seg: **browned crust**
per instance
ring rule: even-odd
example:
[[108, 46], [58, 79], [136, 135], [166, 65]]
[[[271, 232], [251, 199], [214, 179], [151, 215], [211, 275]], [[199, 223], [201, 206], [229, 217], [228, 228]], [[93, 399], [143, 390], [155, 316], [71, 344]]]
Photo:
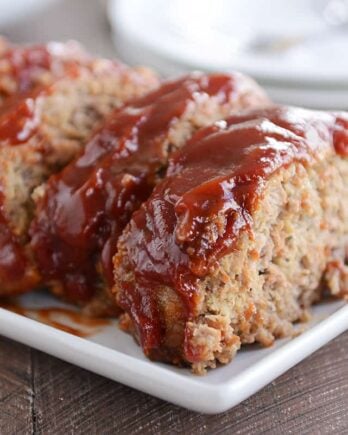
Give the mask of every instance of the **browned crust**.
[[[195, 316], [186, 321], [181, 300], [173, 288], [153, 282], [152, 291], [155, 296], [158, 316], [164, 332], [160, 345], [146, 351], [148, 357], [177, 364], [189, 364], [195, 373], [202, 374], [206, 369], [231, 360], [242, 343], [258, 342], [265, 346], [271, 345], [276, 338], [294, 335], [293, 323], [306, 319], [310, 305], [321, 299], [327, 290], [336, 297], [348, 297], [348, 285], [347, 248], [348, 244], [348, 204], [346, 200], [348, 180], [348, 158], [336, 154], [331, 147], [327, 147], [309, 164], [296, 162], [274, 174], [267, 182], [264, 192], [252, 216], [253, 225], [251, 234], [244, 233], [240, 238], [234, 252], [223, 257], [207, 276], [200, 279], [197, 285]], [[118, 253], [114, 259], [116, 284], [114, 290], [116, 299], [122, 306], [123, 292], [128, 286], [137, 288], [137, 273], [130, 258], [127, 242], [131, 229], [130, 224], [125, 230], [119, 242]], [[139, 338], [139, 332], [132, 318], [132, 313], [128, 311], [122, 322], [132, 334]]]
[[[38, 106], [35, 132], [26, 142], [17, 145], [9, 144], [5, 139], [0, 145], [0, 187], [2, 196], [1, 214], [7, 222], [7, 227], [22, 250], [23, 255], [28, 263], [25, 271], [14, 278], [10, 279], [4, 270], [0, 270], [0, 295], [7, 295], [25, 292], [41, 284], [41, 277], [35, 265], [28, 242], [28, 227], [34, 212], [34, 205], [32, 197], [35, 188], [39, 186], [52, 174], [58, 171], [76, 156], [83, 146], [88, 136], [111, 110], [121, 105], [127, 100], [144, 93], [159, 83], [158, 77], [148, 69], [131, 69], [104, 59], [95, 59], [89, 62], [88, 68], [82, 67], [78, 74], [73, 77], [66, 77], [56, 80], [51, 84], [21, 98], [2, 112], [0, 122], [5, 122], [11, 114], [15, 114], [21, 102], [30, 99]], [[40, 196], [40, 187], [35, 193], [36, 197]]]

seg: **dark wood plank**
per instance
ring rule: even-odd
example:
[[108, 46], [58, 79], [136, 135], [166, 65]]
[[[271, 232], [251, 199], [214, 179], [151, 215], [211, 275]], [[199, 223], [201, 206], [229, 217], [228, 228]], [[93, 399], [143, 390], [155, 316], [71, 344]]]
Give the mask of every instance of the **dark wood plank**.
[[0, 435], [15, 434], [29, 434], [33, 433], [34, 410], [33, 405], [32, 372], [31, 356], [33, 351], [29, 348], [7, 339], [1, 338], [0, 341]]
[[215, 416], [208, 416], [190, 412], [105, 379], [39, 352], [5, 339], [0, 340], [0, 434], [35, 433], [43, 434], [88, 433], [102, 434], [115, 433], [139, 434], [148, 433], [208, 433], [232, 433], [239, 434], [284, 433], [319, 434], [348, 433], [348, 332], [278, 379], [259, 393], [231, 411]]
[[[86, 434], [104, 434], [119, 433], [136, 434], [177, 433], [200, 434], [222, 433], [245, 434], [279, 433], [290, 434], [348, 434], [348, 332], [347, 332], [272, 383], [259, 393], [229, 412], [213, 416], [202, 415], [185, 410], [105, 379], [39, 352], [33, 353], [35, 399], [33, 408], [36, 415], [36, 433], [41, 434]], [[12, 372], [11, 365], [6, 364], [10, 379], [15, 376], [16, 368]], [[15, 361], [18, 355], [12, 354]], [[24, 355], [29, 351], [23, 349]]]

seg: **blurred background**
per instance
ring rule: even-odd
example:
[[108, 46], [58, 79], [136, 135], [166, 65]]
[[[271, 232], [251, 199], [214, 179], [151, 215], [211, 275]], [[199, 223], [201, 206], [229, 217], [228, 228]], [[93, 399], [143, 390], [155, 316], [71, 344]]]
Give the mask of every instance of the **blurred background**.
[[86, 46], [91, 52], [99, 56], [118, 57], [130, 64], [143, 64], [154, 67], [166, 77], [194, 69], [213, 70], [238, 70], [249, 73], [265, 87], [276, 102], [319, 108], [336, 109], [348, 109], [348, 0], [113, 0], [0, 0], [0, 33], [14, 42], [26, 43], [76, 39]]

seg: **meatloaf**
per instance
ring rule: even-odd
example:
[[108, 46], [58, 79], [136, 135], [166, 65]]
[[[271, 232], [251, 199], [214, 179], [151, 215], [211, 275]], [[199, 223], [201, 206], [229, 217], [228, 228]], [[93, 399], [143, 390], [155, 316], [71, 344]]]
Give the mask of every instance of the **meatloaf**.
[[28, 92], [37, 86], [47, 85], [57, 78], [62, 77], [68, 74], [73, 74], [75, 70], [83, 64], [87, 64], [93, 61], [78, 43], [74, 42], [63, 43], [51, 42], [45, 45], [20, 46], [10, 44], [5, 39], [0, 39], [0, 107], [11, 96]]
[[303, 318], [309, 306], [328, 292], [337, 297], [348, 295], [348, 270], [347, 266], [348, 228], [348, 114], [315, 112], [296, 108], [275, 107], [268, 109], [241, 113], [200, 131], [179, 151], [171, 156], [166, 178], [157, 185], [149, 199], [135, 213], [119, 239], [118, 252], [114, 259], [116, 301], [125, 312], [122, 325], [134, 334], [147, 356], [153, 359], [191, 366], [194, 372], [200, 374], [210, 367], [230, 361], [242, 344], [257, 342], [268, 347], [278, 337], [290, 336], [293, 332], [293, 323]]
[[158, 79], [154, 74], [146, 70], [133, 70], [117, 63], [101, 59], [90, 59], [89, 63], [75, 64], [73, 71], [63, 74], [64, 77], [52, 80], [46, 85], [34, 86], [35, 89], [7, 100], [0, 113], [0, 291], [0, 295], [7, 295], [28, 290], [40, 283], [40, 275], [32, 260], [30, 250], [27, 244], [28, 236], [27, 230], [33, 214], [32, 191], [53, 173], [58, 171], [72, 159], [83, 147], [87, 138], [91, 132], [112, 109], [121, 105], [126, 101], [142, 94], [158, 85]]
[[55, 293], [84, 306], [86, 311], [95, 315], [114, 313], [114, 298], [110, 297], [109, 291], [113, 285], [112, 258], [115, 252], [118, 237], [133, 213], [150, 194], [154, 186], [164, 175], [169, 155], [184, 144], [194, 131], [228, 115], [236, 109], [270, 104], [264, 93], [251, 79], [239, 74], [226, 75], [218, 74], [209, 75], [195, 73], [164, 84], [157, 90], [113, 113], [102, 127], [90, 140], [83, 153], [60, 173], [51, 177], [47, 183], [35, 192], [36, 216], [31, 227], [31, 245], [40, 270]]

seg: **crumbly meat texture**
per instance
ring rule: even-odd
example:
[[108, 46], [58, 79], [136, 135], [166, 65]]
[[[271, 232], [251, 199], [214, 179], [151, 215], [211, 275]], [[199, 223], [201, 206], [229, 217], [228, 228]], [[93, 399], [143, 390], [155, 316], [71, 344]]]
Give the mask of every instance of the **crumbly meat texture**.
[[10, 97], [28, 92], [34, 88], [40, 86], [45, 86], [51, 83], [57, 78], [61, 78], [67, 75], [73, 75], [82, 64], [86, 66], [94, 61], [77, 42], [71, 41], [66, 43], [50, 42], [45, 45], [14, 45], [1, 38], [0, 43], [0, 106], [3, 106]]
[[[164, 175], [169, 155], [184, 144], [187, 139], [198, 129], [222, 118], [239, 109], [269, 105], [269, 99], [254, 81], [240, 74], [222, 75], [207, 75], [197, 73], [163, 84], [161, 88], [115, 113], [91, 141], [79, 159], [71, 163], [58, 178], [53, 176], [37, 196], [37, 214], [32, 226], [32, 246], [42, 270], [47, 271], [47, 282], [55, 293], [85, 306], [85, 311], [93, 315], [106, 315], [114, 305], [114, 300], [109, 293], [113, 284], [112, 267], [112, 253], [108, 253], [108, 249], [115, 250], [117, 237], [130, 218], [131, 214], [149, 194], [154, 186]], [[60, 261], [54, 264], [47, 260], [47, 253], [55, 250]], [[78, 228], [93, 228], [93, 234], [85, 242], [85, 234], [79, 234]], [[76, 217], [75, 212], [81, 203], [86, 213]], [[83, 172], [80, 177], [75, 176], [83, 165]], [[74, 231], [69, 238], [63, 232], [70, 233], [73, 227]], [[107, 277], [109, 262], [111, 271]]]
[[[145, 68], [132, 69], [108, 60], [95, 59], [87, 64], [75, 69], [74, 75], [58, 79], [49, 85], [43, 86], [5, 106], [0, 117], [0, 193], [1, 209], [0, 224], [1, 228], [0, 253], [0, 295], [7, 295], [27, 291], [40, 283], [40, 276], [33, 262], [30, 250], [27, 245], [28, 239], [27, 230], [33, 214], [32, 192], [53, 173], [57, 172], [80, 152], [92, 130], [96, 128], [110, 111], [120, 106], [128, 100], [139, 96], [160, 84], [157, 76]], [[39, 188], [35, 195], [40, 194]]]
[[[180, 233], [176, 233], [176, 250], [171, 244], [173, 240], [165, 231], [166, 219], [162, 217], [161, 226], [152, 225], [148, 207], [157, 207], [158, 213], [169, 213], [161, 201], [162, 196], [153, 195], [134, 216], [119, 241], [118, 252], [114, 259], [116, 284], [114, 290], [117, 301], [127, 312], [121, 320], [122, 329], [127, 329], [144, 345], [144, 328], [150, 329], [154, 326], [147, 318], [154, 302], [154, 315], [160, 329], [160, 340], [155, 344], [148, 339], [144, 350], [149, 357], [177, 364], [189, 365], [196, 374], [204, 374], [206, 369], [231, 360], [242, 344], [258, 342], [265, 346], [271, 345], [276, 338], [290, 336], [294, 333], [293, 323], [305, 319], [309, 307], [328, 291], [335, 297], [348, 297], [348, 212], [347, 189], [348, 182], [347, 133], [347, 116], [339, 144], [344, 155], [337, 154], [331, 146], [318, 147], [316, 156], [304, 162], [290, 157], [291, 163], [276, 171], [259, 186], [262, 192], [249, 218], [250, 230], [240, 232], [232, 250], [223, 256], [194, 282], [194, 314], [187, 318], [187, 305], [174, 285], [168, 285], [167, 269], [159, 264], [162, 257], [169, 264], [178, 264], [180, 252], [196, 249], [193, 241], [180, 245]], [[208, 234], [207, 244], [214, 245], [218, 234], [226, 229], [226, 213], [221, 212], [203, 229], [203, 234]], [[142, 230], [135, 222], [143, 222], [151, 233], [144, 236], [148, 247], [145, 253], [142, 249]], [[149, 251], [152, 244], [160, 246], [163, 251]], [[179, 220], [177, 216], [174, 232], [178, 231]], [[298, 126], [306, 122], [299, 117]], [[295, 115], [293, 127], [297, 129]], [[178, 274], [184, 281], [186, 276]], [[261, 142], [254, 147], [264, 146]], [[148, 280], [144, 288], [144, 279]]]

